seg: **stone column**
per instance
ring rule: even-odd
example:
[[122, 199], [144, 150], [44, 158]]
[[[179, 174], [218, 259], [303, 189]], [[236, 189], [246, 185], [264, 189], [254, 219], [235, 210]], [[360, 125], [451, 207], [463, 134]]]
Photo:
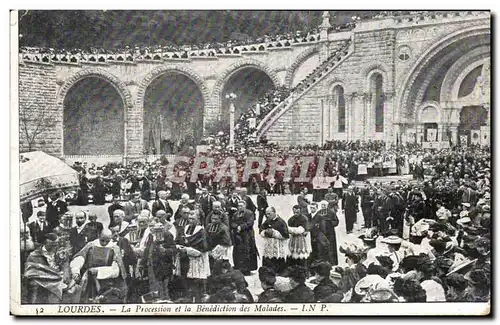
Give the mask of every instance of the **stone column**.
[[355, 116], [354, 112], [355, 104], [355, 99], [358, 95], [358, 94], [354, 92], [344, 97], [348, 100], [345, 101], [346, 117], [346, 137], [347, 141], [351, 141], [353, 138], [353, 130], [355, 126], [353, 121]]
[[458, 142], [458, 125], [453, 124], [450, 126], [451, 136], [451, 141], [453, 145], [456, 145]]
[[363, 96], [364, 111], [363, 118], [363, 138], [366, 142], [370, 139], [371, 133], [371, 117], [370, 113], [372, 108], [372, 101], [373, 97], [372, 93], [364, 93]]
[[393, 122], [394, 122], [394, 111], [393, 107], [394, 93], [392, 92], [385, 92], [384, 95], [384, 121], [383, 125], [384, 129], [384, 139], [388, 144], [395, 143], [395, 130]]
[[330, 15], [328, 11], [324, 11], [323, 14], [323, 19], [322, 23], [319, 27], [320, 33], [319, 58], [320, 62], [325, 61], [329, 54], [328, 41], [328, 30], [331, 26], [330, 21], [329, 23]]

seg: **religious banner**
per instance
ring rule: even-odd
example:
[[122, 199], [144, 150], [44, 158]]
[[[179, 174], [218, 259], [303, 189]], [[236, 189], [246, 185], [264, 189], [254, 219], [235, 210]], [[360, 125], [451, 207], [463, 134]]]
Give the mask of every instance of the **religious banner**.
[[437, 141], [437, 129], [427, 129], [427, 136], [426, 141], [431, 142]]
[[312, 181], [313, 188], [316, 189], [326, 189], [330, 187], [330, 184], [336, 180], [336, 177], [314, 177]]
[[365, 163], [361, 164], [358, 164], [358, 175], [367, 175], [368, 173], [367, 168], [367, 164], [363, 164]]
[[463, 146], [467, 146], [468, 144], [468, 136], [466, 135], [460, 135], [460, 145]]
[[471, 144], [480, 144], [481, 141], [480, 132], [481, 134], [480, 130], [471, 130]]

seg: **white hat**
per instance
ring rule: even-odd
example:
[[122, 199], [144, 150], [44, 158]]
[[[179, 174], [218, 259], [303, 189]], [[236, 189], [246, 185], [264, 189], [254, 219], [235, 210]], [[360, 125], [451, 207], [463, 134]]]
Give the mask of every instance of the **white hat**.
[[400, 237], [393, 235], [392, 235], [383, 239], [382, 242], [388, 244], [400, 244], [402, 243], [402, 239]]

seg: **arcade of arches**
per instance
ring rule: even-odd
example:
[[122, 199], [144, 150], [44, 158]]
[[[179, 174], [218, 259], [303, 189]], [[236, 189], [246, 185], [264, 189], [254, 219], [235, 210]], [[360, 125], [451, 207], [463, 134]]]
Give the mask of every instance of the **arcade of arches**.
[[73, 84], [64, 99], [64, 131], [64, 155], [119, 155], [124, 153], [124, 104], [121, 96], [111, 83], [97, 77], [87, 77]]
[[147, 88], [144, 101], [143, 124], [144, 149], [149, 154], [175, 154], [185, 150], [199, 142], [203, 135], [203, 96], [197, 84], [187, 76], [174, 72], [172, 73], [165, 73], [153, 80]]

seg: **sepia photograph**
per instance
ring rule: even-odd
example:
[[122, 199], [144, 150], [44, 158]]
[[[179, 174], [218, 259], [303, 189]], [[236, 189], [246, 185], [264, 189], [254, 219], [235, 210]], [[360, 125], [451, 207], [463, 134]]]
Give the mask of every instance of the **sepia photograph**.
[[12, 315], [118, 315], [221, 315], [317, 316], [354, 315], [489, 315], [491, 311], [492, 124], [491, 119], [491, 11], [485, 10], [11, 10], [11, 44], [11, 149], [11, 193], [10, 310]]

